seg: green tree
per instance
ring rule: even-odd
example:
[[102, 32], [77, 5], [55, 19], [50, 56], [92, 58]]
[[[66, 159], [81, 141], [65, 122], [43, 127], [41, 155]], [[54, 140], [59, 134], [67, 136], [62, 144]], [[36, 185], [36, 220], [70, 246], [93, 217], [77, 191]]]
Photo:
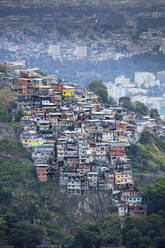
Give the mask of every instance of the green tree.
[[150, 110], [150, 117], [154, 119], [159, 119], [159, 114], [157, 109], [153, 108]]
[[0, 64], [0, 71], [4, 77], [8, 76], [6, 69], [6, 68], [5, 64]]
[[82, 223], [78, 228], [78, 230], [75, 236], [75, 240], [73, 246], [73, 247], [82, 248], [100, 248], [101, 243], [100, 234], [100, 230], [97, 224], [93, 223]]
[[41, 229], [39, 225], [35, 224], [32, 224], [28, 221], [21, 221], [23, 222], [18, 222], [13, 224], [12, 229], [11, 227], [8, 231], [8, 237], [9, 243], [13, 245], [18, 248], [36, 248], [36, 245], [40, 245], [42, 241], [43, 237], [43, 234]]
[[152, 242], [151, 238], [147, 236], [143, 236], [141, 240], [141, 242], [139, 246], [139, 248], [155, 248], [155, 247]]
[[123, 235], [123, 242], [128, 248], [130, 247], [145, 248], [163, 248], [165, 237], [164, 239], [165, 229], [165, 225], [164, 218], [161, 216], [155, 214], [151, 214], [153, 215], [142, 217], [126, 217], [123, 230], [122, 229]]
[[124, 108], [131, 111], [135, 111], [135, 107], [133, 103], [131, 102], [131, 98], [126, 96], [127, 97], [123, 97], [119, 98], [119, 104]]
[[133, 228], [135, 229], [129, 230], [126, 234], [126, 244], [128, 248], [135, 248], [139, 247], [140, 241], [141, 243], [142, 236], [141, 232], [137, 229]]
[[141, 102], [137, 101], [136, 103], [135, 101], [136, 108], [136, 112], [137, 112], [142, 115], [147, 115], [149, 111], [145, 104]]
[[148, 149], [147, 147], [146, 149], [141, 145], [131, 144], [130, 146], [126, 148], [126, 152], [128, 157], [131, 161], [132, 167], [141, 171], [149, 170], [148, 162], [151, 160], [152, 160], [152, 154]]
[[11, 91], [9, 87], [6, 87], [0, 90], [0, 122], [9, 122], [11, 120], [11, 116], [14, 109], [16, 109], [17, 105], [16, 101], [16, 97], [14, 95]]
[[153, 183], [146, 186], [143, 191], [144, 193], [144, 197], [147, 203], [147, 210], [148, 214], [157, 213], [159, 213], [160, 210], [164, 210], [165, 202], [165, 177], [163, 177], [155, 179]]
[[154, 142], [154, 138], [155, 138], [153, 134], [151, 132], [144, 130], [141, 134], [139, 140], [140, 144], [144, 144], [144, 145], [153, 143]]
[[108, 96], [107, 89], [105, 88], [97, 88], [99, 89], [95, 90], [95, 92], [99, 97], [99, 98], [104, 104], [107, 103], [108, 103]]
[[0, 72], [5, 72], [5, 65], [4, 64], [0, 64]]
[[3, 123], [8, 122], [8, 113], [7, 113], [2, 105], [0, 105], [0, 122], [5, 122]]
[[116, 103], [112, 97], [107, 95], [109, 94], [108, 93], [106, 85], [104, 84], [103, 83], [101, 80], [95, 80], [91, 82], [88, 85], [88, 89], [92, 91], [99, 96], [99, 100], [103, 103], [105, 104], [116, 105]]
[[91, 81], [88, 85], [88, 89], [94, 92], [96, 92], [94, 91], [100, 88], [105, 88], [106, 90], [106, 87], [101, 80], [93, 80], [95, 81]]
[[127, 96], [125, 97], [120, 97], [119, 100], [119, 104], [123, 105], [124, 104], [129, 104], [131, 102], [131, 98]]
[[114, 99], [112, 98], [114, 97], [109, 96], [108, 99], [108, 104], [113, 105], [111, 106], [116, 106], [117, 105]]
[[149, 111], [145, 104], [141, 102], [138, 101], [134, 103], [132, 102], [130, 97], [126, 96], [127, 97], [121, 97], [119, 100], [119, 104], [124, 108], [130, 111], [132, 111], [142, 115], [147, 115]]
[[47, 75], [41, 70], [39, 69], [35, 71], [40, 75], [43, 76]]
[[13, 113], [13, 118], [14, 122], [20, 122], [21, 118], [25, 115], [24, 114], [22, 110], [18, 110]]
[[120, 219], [118, 215], [116, 214], [111, 215], [107, 216], [102, 225], [101, 226], [101, 232], [102, 244], [107, 246], [110, 245], [120, 245], [121, 237]]
[[[11, 198], [12, 192], [10, 187], [6, 185], [2, 184], [2, 181], [0, 184], [0, 203], [8, 203], [9, 199]], [[8, 178], [6, 177], [6, 179], [10, 179]]]
[[6, 222], [1, 216], [0, 218], [0, 247], [5, 244], [6, 240], [7, 240], [6, 237]]

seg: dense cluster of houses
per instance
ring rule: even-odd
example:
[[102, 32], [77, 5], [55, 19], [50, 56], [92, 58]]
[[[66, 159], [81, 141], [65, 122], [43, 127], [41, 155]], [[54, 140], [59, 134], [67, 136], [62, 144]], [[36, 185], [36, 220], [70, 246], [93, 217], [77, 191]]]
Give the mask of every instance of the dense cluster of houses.
[[97, 96], [81, 85], [69, 83], [59, 79], [54, 75], [41, 76], [38, 69], [28, 69], [24, 70], [16, 70], [11, 87], [18, 97], [18, 107], [24, 111], [24, 115], [21, 120], [22, 129], [20, 137], [22, 144], [30, 153], [35, 166], [39, 180], [45, 181], [49, 178], [55, 178], [56, 171], [59, 171], [60, 185], [65, 188], [68, 193], [83, 195], [91, 191], [112, 191], [113, 203], [117, 208], [120, 216], [125, 216], [128, 212], [133, 215], [145, 215], [145, 209], [143, 204], [141, 195], [134, 190], [134, 183], [132, 173], [132, 169], [126, 154], [126, 147], [137, 140], [141, 131], [146, 127], [151, 128], [155, 128], [156, 122], [148, 118], [137, 117], [135, 113], [130, 113], [120, 107], [105, 106], [101, 104]]

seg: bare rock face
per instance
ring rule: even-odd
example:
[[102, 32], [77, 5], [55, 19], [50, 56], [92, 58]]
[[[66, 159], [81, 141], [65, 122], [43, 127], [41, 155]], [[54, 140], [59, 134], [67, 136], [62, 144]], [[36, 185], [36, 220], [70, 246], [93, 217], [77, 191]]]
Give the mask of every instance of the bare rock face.
[[77, 218], [80, 220], [88, 219], [89, 220], [103, 219], [106, 214], [110, 213], [109, 210], [112, 194], [111, 192], [91, 192], [87, 195], [75, 195], [69, 194], [64, 191], [60, 189], [55, 198], [56, 200], [55, 204], [56, 206], [57, 201], [59, 205], [63, 206], [68, 216], [72, 216], [77, 222]]

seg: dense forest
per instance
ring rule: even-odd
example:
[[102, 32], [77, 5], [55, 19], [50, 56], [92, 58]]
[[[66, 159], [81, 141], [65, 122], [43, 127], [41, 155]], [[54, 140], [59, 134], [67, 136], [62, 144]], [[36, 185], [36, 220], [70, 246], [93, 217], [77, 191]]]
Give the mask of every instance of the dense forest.
[[34, 247], [42, 242], [43, 239], [47, 240], [51, 239], [54, 244], [68, 243], [67, 239], [71, 237], [62, 231], [62, 227], [69, 221], [69, 217], [65, 216], [65, 212], [58, 202], [54, 203], [55, 196], [58, 189], [57, 182], [49, 182], [45, 184], [37, 181], [36, 173], [33, 165], [29, 159], [29, 155], [22, 147], [20, 143], [12, 143], [6, 140], [0, 140], [0, 147], [1, 154], [0, 165], [0, 233], [1, 231], [0, 240], [0, 244], [11, 244], [17, 247]]

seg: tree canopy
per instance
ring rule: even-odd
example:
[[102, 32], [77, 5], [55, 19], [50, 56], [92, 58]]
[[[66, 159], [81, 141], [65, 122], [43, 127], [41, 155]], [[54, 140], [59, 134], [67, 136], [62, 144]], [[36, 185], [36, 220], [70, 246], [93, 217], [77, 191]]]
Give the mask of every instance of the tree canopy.
[[164, 211], [165, 201], [165, 177], [163, 177], [155, 179], [153, 183], [146, 186], [143, 191], [144, 192], [144, 196], [147, 203], [148, 209], [147, 207], [148, 213], [148, 214], [157, 213], [159, 213], [161, 210]]
[[[2, 139], [0, 142], [0, 246], [7, 244], [9, 245], [13, 245], [18, 248], [29, 247], [33, 248], [41, 244], [44, 237], [48, 235], [52, 242], [50, 243], [60, 245], [65, 244], [67, 239], [68, 245], [70, 241], [68, 237], [71, 237], [62, 230], [64, 223], [68, 221], [65, 215], [65, 210], [54, 201], [57, 184], [57, 181], [42, 183], [37, 180], [36, 173], [34, 166], [29, 159], [29, 155], [19, 143], [13, 143], [7, 140]], [[62, 209], [61, 213], [60, 215], [58, 209]]]
[[137, 112], [142, 115], [147, 115], [149, 111], [147, 107], [144, 103], [138, 101], [136, 102], [135, 103], [135, 112]]
[[117, 246], [120, 245], [121, 237], [120, 219], [118, 215], [116, 214], [111, 214], [105, 217], [107, 218], [101, 223], [96, 223], [85, 222], [81, 223], [77, 230], [74, 241], [72, 247], [77, 248], [81, 247], [82, 248], [91, 248], [96, 247], [94, 248], [107, 247], [113, 245]]
[[99, 97], [100, 100], [104, 103], [108, 103], [108, 96], [107, 89], [105, 88], [99, 88], [95, 90], [95, 92]]
[[165, 243], [165, 222], [163, 216], [162, 216], [154, 214], [149, 216], [143, 217], [126, 217], [125, 223], [124, 227], [122, 231], [123, 237], [123, 242], [126, 247], [131, 248], [163, 248]]
[[6, 69], [6, 68], [5, 64], [0, 64], [0, 72], [3, 74], [1, 75], [5, 77], [8, 76]]
[[105, 104], [116, 105], [116, 103], [112, 97], [107, 95], [109, 94], [108, 93], [106, 85], [100, 80], [95, 80], [93, 81], [88, 84], [88, 89], [92, 91], [97, 95], [98, 95], [101, 102]]
[[101, 80], [95, 80], [91, 81], [88, 85], [88, 89], [94, 92], [96, 92], [94, 91], [100, 88], [105, 88], [106, 90], [106, 87]]
[[150, 117], [154, 119], [159, 119], [159, 114], [157, 109], [153, 108], [150, 110]]
[[146, 115], [150, 112], [149, 111], [147, 107], [144, 103], [137, 101], [134, 103], [132, 102], [130, 97], [126, 96], [127, 97], [121, 97], [119, 100], [119, 104], [124, 108], [130, 111], [135, 112], [142, 115]]

